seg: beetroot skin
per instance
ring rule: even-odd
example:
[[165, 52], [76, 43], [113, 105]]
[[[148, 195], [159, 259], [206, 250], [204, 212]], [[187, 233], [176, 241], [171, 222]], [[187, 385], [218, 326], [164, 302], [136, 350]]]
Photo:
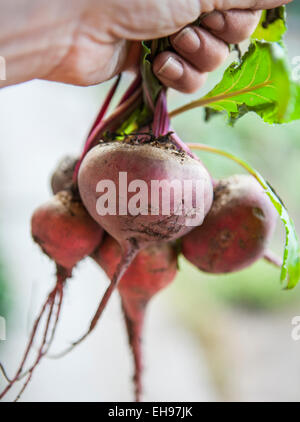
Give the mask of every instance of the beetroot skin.
[[[171, 215], [163, 215], [160, 208], [157, 215], [151, 215], [152, 204], [150, 194], [150, 184], [152, 180], [166, 180], [170, 183], [174, 180], [202, 180], [204, 187], [204, 215], [208, 212], [212, 204], [213, 192], [211, 179], [207, 171], [202, 164], [183, 153], [170, 148], [166, 145], [155, 146], [148, 144], [133, 145], [125, 142], [112, 142], [94, 147], [85, 157], [79, 170], [78, 183], [81, 198], [88, 211], [97, 222], [122, 245], [123, 252], [135, 248], [140, 249], [152, 242], [174, 240], [189, 232], [193, 227], [186, 227], [186, 215], [177, 216], [172, 211], [179, 203], [171, 202]], [[119, 172], [127, 172], [128, 185], [132, 180], [141, 180], [147, 183], [149, 194], [149, 207], [146, 211], [149, 215], [119, 215], [118, 210], [119, 204], [117, 201], [117, 215], [99, 215], [96, 208], [97, 199], [100, 195], [96, 190], [97, 183], [102, 180], [112, 180], [118, 188]], [[195, 198], [195, 188], [193, 187], [189, 197]], [[194, 201], [188, 212], [196, 211]], [[136, 193], [128, 193], [128, 202], [131, 197]], [[180, 197], [180, 206], [184, 198]]]
[[55, 169], [52, 175], [51, 180], [51, 188], [54, 195], [64, 190], [68, 190], [72, 188], [73, 184], [73, 175], [76, 164], [78, 162], [78, 158], [73, 157], [67, 155], [60, 160]]
[[74, 199], [71, 193], [66, 191], [61, 191], [34, 212], [31, 223], [32, 227], [32, 235], [34, 239], [41, 247], [46, 254], [60, 266], [71, 271], [74, 266], [86, 256], [92, 253], [100, 243], [103, 235], [103, 230], [89, 215], [80, 201]]
[[[118, 287], [122, 302], [122, 306], [130, 345], [133, 353], [135, 368], [134, 382], [135, 384], [135, 395], [136, 401], [140, 401], [140, 397], [142, 392], [142, 353], [141, 344], [145, 312], [148, 303], [153, 296], [172, 282], [176, 276], [177, 270], [177, 250], [175, 246], [169, 243], [159, 243], [151, 246], [140, 251], [135, 258], [120, 281]], [[117, 241], [110, 236], [106, 235], [103, 242], [98, 250], [94, 253], [93, 258], [103, 269], [111, 279], [122, 257], [122, 253], [121, 248]]]
[[182, 252], [186, 258], [201, 270], [210, 273], [225, 273], [237, 271], [249, 266], [259, 259], [263, 257], [267, 245], [275, 229], [277, 213], [269, 198], [259, 184], [252, 176], [238, 175], [219, 181], [215, 188], [213, 205], [202, 226], [196, 228], [182, 239]]
[[[126, 306], [127, 310], [133, 319], [135, 318], [136, 308], [137, 303], [140, 310], [151, 298], [154, 295], [168, 285], [174, 278], [177, 272], [177, 257], [176, 248], [168, 243], [159, 243], [142, 250], [137, 255], [122, 278], [118, 286], [119, 292], [128, 306]], [[112, 277], [122, 256], [120, 246], [111, 236], [107, 235], [101, 245], [93, 255], [93, 259], [103, 268], [109, 278], [113, 278]]]

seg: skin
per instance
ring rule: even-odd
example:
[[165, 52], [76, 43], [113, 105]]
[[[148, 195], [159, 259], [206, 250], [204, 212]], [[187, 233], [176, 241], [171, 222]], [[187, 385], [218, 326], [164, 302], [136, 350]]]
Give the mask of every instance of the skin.
[[[132, 0], [124, 2], [123, 0], [65, 0], [0, 0], [0, 53], [6, 59], [7, 81], [0, 81], [0, 87], [14, 84], [36, 78], [40, 78], [79, 85], [91, 85], [105, 81], [122, 71], [136, 68], [139, 56], [139, 40], [171, 36], [171, 42], [175, 52], [162, 52], [154, 62], [153, 69], [159, 79], [167, 86], [186, 92], [196, 91], [205, 81], [206, 74], [219, 66], [228, 57], [228, 48], [226, 43], [237, 43], [249, 37], [258, 22], [260, 14], [259, 10], [276, 7], [290, 2], [289, 0]], [[202, 13], [210, 13], [203, 21], [201, 27], [196, 28], [191, 25]]]
[[72, 178], [76, 163], [79, 159], [71, 156], [64, 156], [59, 162], [54, 171], [51, 177], [51, 188], [54, 195], [63, 190], [68, 190], [72, 188], [73, 182]]
[[210, 273], [225, 273], [237, 271], [247, 267], [263, 257], [270, 239], [274, 231], [277, 219], [277, 213], [269, 198], [256, 180], [252, 176], [238, 175], [219, 181], [215, 188], [215, 196], [213, 205], [202, 226], [198, 227], [182, 239], [182, 252], [186, 258], [201, 270]]
[[[139, 252], [126, 272], [118, 285], [118, 289], [122, 297], [126, 304], [127, 311], [131, 319], [137, 319], [137, 313], [144, 310], [146, 304], [156, 293], [164, 288], [174, 279], [177, 272], [177, 256], [176, 249], [170, 243], [162, 243], [154, 245]], [[108, 235], [106, 235], [102, 243], [92, 257], [97, 262], [110, 278], [112, 277], [122, 256], [122, 252], [118, 242]]]
[[[122, 251], [122, 258], [116, 269], [85, 334], [76, 341], [63, 354], [67, 353], [83, 341], [95, 328], [113, 292], [136, 256], [141, 250], [157, 242], [174, 240], [181, 237], [192, 229], [192, 224], [187, 225], [187, 220], [191, 219], [196, 207], [196, 188], [195, 183], [188, 185], [184, 192], [186, 196], [176, 188], [180, 195], [171, 195], [169, 211], [162, 212], [161, 199], [158, 204], [151, 199], [151, 180], [163, 180], [172, 181], [176, 179], [182, 187], [184, 180], [193, 181], [202, 180], [203, 195], [202, 204], [205, 212], [197, 213], [197, 223], [201, 223], [212, 204], [213, 190], [211, 178], [207, 171], [200, 162], [178, 152], [172, 144], [172, 151], [170, 145], [154, 146], [147, 144], [132, 144], [125, 142], [113, 142], [98, 145], [91, 149], [85, 157], [80, 167], [78, 177], [78, 187], [82, 201], [89, 214], [94, 218], [96, 222], [119, 243]], [[134, 181], [142, 181], [147, 188], [148, 202], [144, 199], [138, 201], [140, 209], [136, 216], [126, 210], [130, 205], [130, 200], [134, 196], [134, 192], [128, 192], [128, 200], [123, 201], [124, 208], [123, 212], [119, 213], [119, 188], [123, 196], [127, 189], [127, 184]], [[102, 214], [97, 210], [97, 203], [103, 189], [102, 193], [107, 195], [106, 202], [110, 202], [111, 209]], [[119, 186], [119, 172], [126, 173], [125, 190]], [[174, 212], [181, 208], [186, 198], [192, 198], [192, 203], [185, 204], [184, 213]], [[109, 181], [110, 188], [98, 186], [101, 181]], [[133, 188], [137, 195], [139, 188]], [[155, 211], [154, 215], [150, 213], [151, 209]], [[112, 194], [115, 189], [116, 195]]]
[[[161, 290], [169, 285], [175, 278], [177, 271], [177, 252], [175, 246], [169, 243], [159, 243], [140, 251], [120, 281], [118, 288], [121, 298], [123, 311], [130, 345], [133, 353], [135, 368], [134, 383], [135, 381], [135, 395], [136, 401], [140, 401], [142, 390], [142, 349], [141, 345], [143, 334], [144, 319], [147, 306], [152, 297]], [[112, 277], [122, 256], [121, 246], [110, 236], [106, 235], [100, 247], [92, 257], [97, 262], [110, 278]]]
[[71, 194], [66, 191], [62, 191], [53, 197], [46, 203], [38, 208], [33, 214], [31, 223], [32, 231], [32, 235], [35, 241], [40, 245], [44, 252], [48, 255], [60, 266], [71, 271], [74, 266], [86, 256], [91, 254], [101, 242], [103, 234], [103, 230], [88, 214], [80, 202], [73, 200]]
[[[194, 181], [199, 179], [203, 180], [203, 200], [204, 212], [200, 217], [204, 218], [212, 205], [213, 190], [210, 175], [201, 163], [189, 157], [164, 148], [147, 145], [135, 145], [113, 142], [93, 147], [85, 157], [81, 165], [78, 176], [78, 185], [81, 198], [90, 215], [110, 234], [119, 242], [124, 251], [132, 250], [134, 244], [136, 249], [140, 249], [154, 242], [174, 240], [181, 237], [194, 227], [185, 225], [187, 211], [193, 211], [196, 204], [186, 204], [185, 212], [177, 216], [175, 211], [180, 209], [184, 198], [183, 191], [175, 198], [171, 193], [170, 208], [167, 216], [162, 213], [162, 200], [157, 204], [151, 199], [151, 181], [159, 181], [166, 180], [170, 182], [176, 180], [183, 185], [183, 180]], [[119, 211], [119, 188], [123, 196], [131, 182], [141, 180], [147, 185], [148, 193], [148, 200], [140, 203], [140, 214], [135, 216], [126, 211], [126, 205], [130, 206], [130, 200], [137, 192], [128, 193], [127, 203], [125, 199], [125, 212], [129, 215], [122, 215]], [[97, 210], [97, 200], [103, 193], [97, 191], [97, 184], [103, 180], [108, 180], [116, 185], [116, 210], [101, 216]], [[119, 172], [127, 172], [127, 184], [125, 188], [119, 185]], [[195, 199], [195, 182], [187, 193], [187, 197]], [[151, 211], [157, 209], [158, 208], [157, 216]], [[114, 205], [114, 197], [110, 196], [112, 200]]]

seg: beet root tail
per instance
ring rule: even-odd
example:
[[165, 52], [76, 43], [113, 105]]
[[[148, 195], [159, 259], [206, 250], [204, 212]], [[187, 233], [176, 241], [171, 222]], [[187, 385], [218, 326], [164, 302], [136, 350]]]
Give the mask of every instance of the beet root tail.
[[103, 296], [96, 311], [94, 316], [91, 321], [89, 328], [84, 335], [81, 336], [78, 340], [74, 342], [67, 348], [61, 352], [53, 355], [48, 356], [49, 358], [56, 359], [60, 358], [65, 356], [86, 339], [89, 335], [95, 328], [102, 314], [105, 309], [110, 298], [112, 294], [116, 288], [119, 282], [128, 268], [138, 252], [138, 250], [133, 248], [125, 252], [112, 278], [110, 283]]
[[[59, 267], [57, 269], [57, 282], [54, 288], [50, 293], [45, 301], [39, 314], [35, 321], [26, 349], [21, 362], [14, 377], [9, 378], [2, 364], [1, 366], [1, 370], [8, 382], [8, 384], [0, 394], [0, 399], [2, 399], [10, 390], [16, 382], [27, 376], [27, 378], [22, 388], [15, 401], [19, 399], [32, 378], [33, 372], [40, 362], [42, 358], [46, 353], [54, 339], [62, 305], [63, 295], [63, 288], [65, 280], [70, 276], [69, 272]], [[38, 353], [33, 364], [30, 368], [23, 372], [23, 370], [27, 362], [30, 353], [33, 348], [34, 342], [35, 339], [42, 320], [46, 314], [46, 321], [41, 344], [38, 349]], [[55, 304], [57, 297], [58, 299], [57, 309], [55, 313]], [[49, 332], [51, 333], [49, 339], [48, 338]]]
[[127, 331], [129, 344], [133, 355], [134, 365], [134, 374], [133, 378], [135, 390], [135, 401], [140, 403], [143, 390], [142, 384], [143, 364], [143, 359], [142, 342], [144, 322], [145, 310], [146, 305], [144, 304], [136, 310], [135, 317], [131, 317], [127, 309], [126, 300], [122, 299], [122, 308]]

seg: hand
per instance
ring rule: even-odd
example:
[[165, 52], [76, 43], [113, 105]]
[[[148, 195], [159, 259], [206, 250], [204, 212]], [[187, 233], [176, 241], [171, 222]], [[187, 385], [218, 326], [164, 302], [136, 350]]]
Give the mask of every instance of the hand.
[[[99, 83], [109, 79], [120, 72], [137, 66], [140, 52], [140, 41], [170, 35], [170, 39], [175, 52], [163, 52], [155, 59], [153, 67], [156, 75], [166, 85], [184, 92], [193, 92], [204, 83], [207, 72], [212, 71], [224, 62], [229, 53], [227, 43], [238, 43], [248, 38], [256, 27], [260, 17], [260, 10], [285, 4], [292, 0], [110, 0], [54, 0], [50, 2], [43, 0], [18, 0], [25, 5], [27, 2], [29, 7], [17, 9], [18, 21], [22, 23], [22, 12], [31, 19], [30, 31], [25, 32], [25, 40], [21, 38], [17, 48], [15, 44], [10, 48], [20, 50], [29, 37], [31, 41], [26, 43], [26, 51], [10, 52], [11, 61], [8, 61], [8, 84], [35, 78], [41, 78], [79, 85], [90, 85]], [[19, 33], [11, 23], [4, 9], [10, 9], [11, 2], [0, 0], [0, 53], [1, 51], [1, 19], [5, 28], [5, 23], [10, 22], [6, 29]], [[201, 23], [201, 27], [186, 26], [197, 19], [202, 13], [208, 13]], [[23, 74], [18, 76], [18, 67], [22, 67]]]

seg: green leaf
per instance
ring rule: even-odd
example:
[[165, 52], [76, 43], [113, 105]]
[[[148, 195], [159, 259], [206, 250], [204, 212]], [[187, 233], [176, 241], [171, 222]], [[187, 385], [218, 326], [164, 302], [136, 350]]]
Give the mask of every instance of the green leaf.
[[202, 99], [198, 101], [198, 105], [203, 105], [217, 111], [227, 113], [230, 122], [233, 123], [248, 112], [252, 111], [258, 114], [265, 122], [271, 123], [284, 123], [297, 118], [296, 89], [296, 85], [290, 79], [290, 74], [285, 55], [285, 51], [281, 45], [277, 43], [272, 44], [263, 42], [252, 42], [248, 50], [243, 57], [240, 63], [233, 63], [226, 70], [220, 83]]
[[285, 289], [291, 289], [296, 286], [300, 279], [300, 246], [294, 223], [283, 203], [272, 187], [264, 179], [259, 172], [254, 169], [247, 163], [241, 159], [225, 151], [207, 145], [189, 144], [190, 149], [195, 149], [204, 150], [224, 156], [234, 161], [240, 165], [257, 180], [266, 192], [278, 213], [284, 225], [286, 234], [286, 238], [281, 271], [281, 283]]
[[252, 39], [268, 41], [269, 42], [277, 42], [281, 41], [283, 36], [287, 29], [286, 22], [286, 12], [285, 5], [277, 8], [265, 11], [262, 12], [261, 19], [256, 29], [252, 35]]
[[262, 177], [257, 171], [256, 173], [256, 178], [269, 196], [281, 219], [284, 225], [286, 233], [286, 239], [283, 260], [283, 264], [281, 270], [281, 281], [285, 289], [291, 289], [295, 287], [299, 281], [300, 277], [300, 249], [299, 242], [294, 223], [290, 217], [287, 210], [273, 189]]

